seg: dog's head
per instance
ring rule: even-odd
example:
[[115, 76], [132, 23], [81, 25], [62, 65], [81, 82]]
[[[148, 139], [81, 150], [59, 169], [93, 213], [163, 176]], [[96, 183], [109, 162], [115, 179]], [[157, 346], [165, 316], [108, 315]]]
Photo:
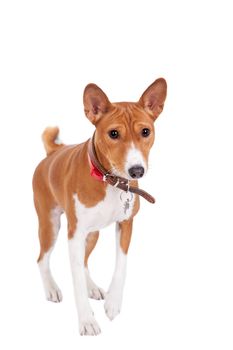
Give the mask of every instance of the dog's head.
[[84, 91], [84, 106], [86, 117], [96, 126], [95, 139], [95, 144], [96, 150], [99, 160], [106, 169], [119, 176], [125, 177], [129, 179], [137, 179], [142, 177], [146, 172], [148, 168], [148, 159], [149, 153], [154, 141], [154, 122], [162, 111], [166, 97], [167, 86], [166, 82], [162, 77], [150, 85], [142, 95], [138, 102], [134, 103], [130, 102], [111, 103], [106, 95], [97, 85], [93, 84], [87, 85]]

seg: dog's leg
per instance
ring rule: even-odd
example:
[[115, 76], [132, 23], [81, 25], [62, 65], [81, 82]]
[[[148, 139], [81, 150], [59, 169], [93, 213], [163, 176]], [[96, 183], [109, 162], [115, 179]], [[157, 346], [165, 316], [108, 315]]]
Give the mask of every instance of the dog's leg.
[[99, 233], [100, 232], [97, 231], [89, 233], [86, 239], [85, 256], [85, 260], [84, 260], [86, 268], [88, 265], [88, 260], [91, 253], [95, 247], [99, 237]]
[[125, 281], [126, 273], [127, 254], [132, 232], [132, 227], [133, 219], [116, 224], [116, 263], [115, 270], [109, 290], [106, 296], [106, 301], [104, 306], [106, 314], [110, 320], [113, 320], [121, 310], [123, 291]]
[[85, 264], [85, 268], [86, 278], [88, 293], [89, 298], [94, 298], [92, 299], [100, 300], [105, 298], [105, 292], [94, 283], [90, 276], [90, 274], [88, 268], [88, 259], [91, 253], [95, 247], [98, 239], [99, 237], [99, 232], [97, 231], [95, 232], [91, 232], [87, 237], [86, 241], [85, 258], [84, 262]]
[[72, 238], [69, 239], [69, 249], [71, 265], [72, 272], [74, 285], [74, 291], [77, 308], [79, 320], [79, 327], [81, 335], [96, 335], [100, 333], [100, 329], [93, 315], [93, 313], [88, 300], [88, 293], [86, 279], [85, 267], [84, 263], [85, 255], [85, 249], [87, 234], [84, 234], [76, 230]]
[[42, 213], [38, 211], [39, 223], [39, 235], [41, 248], [40, 255], [38, 259], [38, 264], [46, 296], [47, 300], [54, 302], [62, 302], [62, 294], [59, 288], [53, 278], [51, 273], [50, 266], [50, 257], [57, 239], [58, 234], [60, 227], [60, 218], [62, 211], [58, 208], [54, 208], [47, 212], [46, 210]]

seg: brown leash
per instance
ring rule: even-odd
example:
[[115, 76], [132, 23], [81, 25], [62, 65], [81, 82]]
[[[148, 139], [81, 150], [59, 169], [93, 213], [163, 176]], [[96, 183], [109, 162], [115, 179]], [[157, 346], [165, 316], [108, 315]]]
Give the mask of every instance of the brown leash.
[[89, 156], [92, 164], [92, 168], [91, 172], [94, 177], [99, 180], [106, 182], [110, 185], [120, 189], [126, 192], [131, 192], [139, 195], [151, 203], [155, 203], [155, 199], [150, 194], [145, 191], [133, 186], [130, 186], [130, 182], [128, 179], [112, 174], [105, 169], [100, 163], [97, 156], [94, 144], [94, 135], [90, 141], [89, 140], [88, 151]]

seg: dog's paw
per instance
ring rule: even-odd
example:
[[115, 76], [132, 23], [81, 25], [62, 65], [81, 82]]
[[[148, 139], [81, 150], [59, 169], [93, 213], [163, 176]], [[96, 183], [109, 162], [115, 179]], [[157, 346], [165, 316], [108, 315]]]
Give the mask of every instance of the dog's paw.
[[103, 289], [100, 288], [96, 286], [92, 286], [94, 287], [88, 289], [88, 294], [89, 298], [91, 298], [97, 300], [101, 300], [105, 299], [105, 294], [106, 294]]
[[58, 287], [58, 286], [54, 284], [49, 284], [51, 285], [47, 287], [45, 291], [46, 297], [47, 300], [53, 302], [58, 303], [62, 301], [62, 295], [61, 291]]
[[86, 319], [80, 321], [80, 325], [79, 329], [80, 331], [80, 335], [84, 335], [95, 336], [101, 333], [100, 327], [99, 326], [94, 317], [93, 316]]
[[86, 279], [88, 294], [89, 298], [95, 299], [96, 300], [100, 300], [105, 299], [105, 294], [106, 294], [103, 289], [99, 288], [93, 281], [90, 276], [88, 269], [87, 268], [85, 272], [86, 274]]
[[106, 295], [104, 309], [105, 307], [105, 312], [107, 316], [111, 321], [119, 314], [121, 309], [122, 299], [121, 295], [112, 293], [109, 293]]

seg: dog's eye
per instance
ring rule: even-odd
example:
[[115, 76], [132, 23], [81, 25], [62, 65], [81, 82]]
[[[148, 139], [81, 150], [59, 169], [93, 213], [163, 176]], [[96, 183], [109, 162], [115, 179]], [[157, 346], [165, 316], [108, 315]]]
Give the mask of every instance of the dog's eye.
[[108, 133], [110, 138], [115, 139], [119, 138], [119, 132], [116, 130], [110, 130], [112, 131], [108, 131], [110, 132]]
[[144, 137], [148, 137], [150, 134], [150, 129], [146, 128], [143, 128], [141, 132], [141, 135]]

